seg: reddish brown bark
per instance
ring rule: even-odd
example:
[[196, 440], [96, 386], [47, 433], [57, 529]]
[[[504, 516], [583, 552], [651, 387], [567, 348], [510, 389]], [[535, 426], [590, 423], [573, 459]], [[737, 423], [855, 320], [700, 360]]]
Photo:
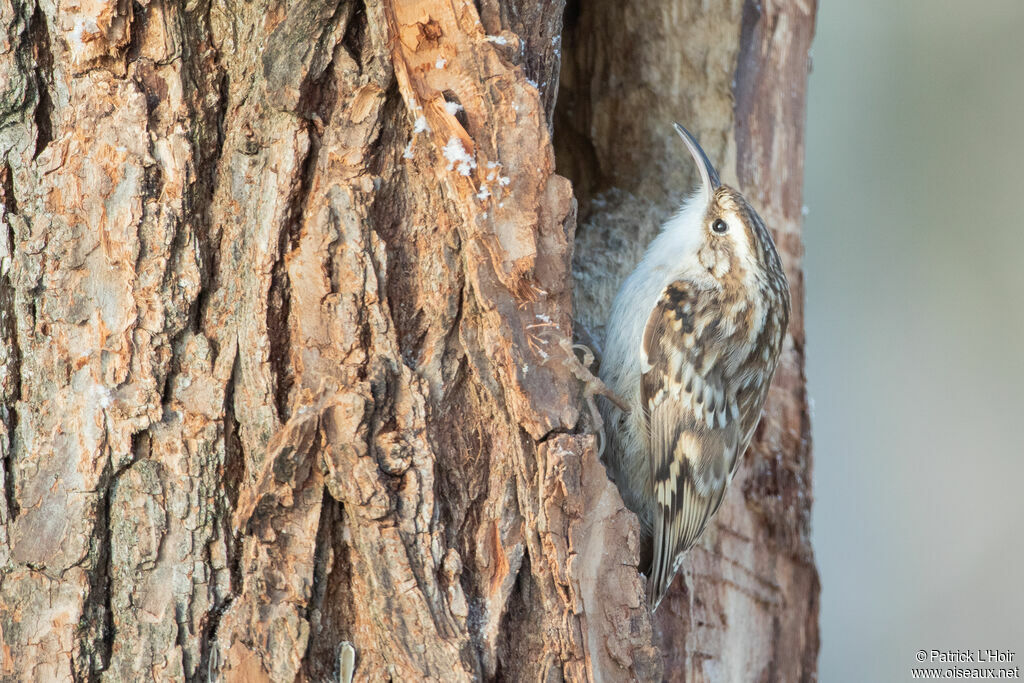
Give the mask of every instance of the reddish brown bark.
[[[692, 124], [777, 229], [799, 302], [799, 201], [803, 92], [813, 11], [795, 2], [700, 14], [697, 2], [571, 5], [563, 39], [561, 0], [271, 1], [250, 3], [0, 0], [0, 252], [0, 418], [0, 632], [2, 677], [35, 679], [326, 680], [345, 676], [352, 652], [356, 680], [627, 679], [750, 677], [777, 680], [814, 677], [817, 584], [806, 530], [810, 482], [800, 314], [756, 449], [718, 524], [653, 627], [643, 602], [636, 524], [599, 464], [580, 370], [572, 357], [574, 284], [579, 316], [600, 337], [601, 306], [685, 183], [685, 162], [666, 145], [673, 116]], [[575, 246], [577, 198], [586, 212]]]

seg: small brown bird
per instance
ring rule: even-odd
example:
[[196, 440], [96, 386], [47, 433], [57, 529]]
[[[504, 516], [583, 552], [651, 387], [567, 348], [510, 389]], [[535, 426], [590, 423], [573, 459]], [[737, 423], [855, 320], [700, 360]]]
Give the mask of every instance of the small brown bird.
[[718, 174], [693, 136], [679, 124], [675, 126], [697, 164], [702, 188], [666, 223], [617, 294], [606, 329], [606, 347], [601, 366], [601, 380], [631, 408], [626, 413], [609, 401], [601, 403], [609, 441], [605, 462], [627, 505], [637, 514], [652, 537], [652, 562], [648, 577], [648, 602], [656, 610], [678, 570], [684, 553], [695, 543], [721, 504], [728, 485], [756, 427], [780, 354], [790, 313], [788, 282], [771, 236], [760, 217], [738, 191], [721, 184]]

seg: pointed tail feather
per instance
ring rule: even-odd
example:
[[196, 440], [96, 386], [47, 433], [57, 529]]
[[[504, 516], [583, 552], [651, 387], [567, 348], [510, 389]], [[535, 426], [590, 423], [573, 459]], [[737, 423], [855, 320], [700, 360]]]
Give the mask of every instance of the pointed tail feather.
[[715, 499], [698, 495], [691, 479], [681, 479], [683, 491], [678, 492], [672, 506], [658, 505], [655, 513], [651, 569], [648, 580], [647, 595], [650, 608], [654, 612], [668, 591], [679, 568], [682, 556], [699, 538], [723, 498], [724, 488]]

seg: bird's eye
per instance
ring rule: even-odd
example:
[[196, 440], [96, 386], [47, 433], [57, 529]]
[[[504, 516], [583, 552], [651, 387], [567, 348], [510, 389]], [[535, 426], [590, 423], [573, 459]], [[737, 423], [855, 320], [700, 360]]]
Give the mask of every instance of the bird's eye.
[[724, 220], [719, 218], [714, 221], [712, 225], [712, 228], [714, 232], [719, 234], [723, 234], [728, 231], [728, 224]]

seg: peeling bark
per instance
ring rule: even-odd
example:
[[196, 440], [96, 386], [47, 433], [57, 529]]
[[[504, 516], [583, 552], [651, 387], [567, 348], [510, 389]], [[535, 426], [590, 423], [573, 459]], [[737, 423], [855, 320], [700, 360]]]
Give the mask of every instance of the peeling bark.
[[[810, 482], [800, 314], [746, 477], [654, 624], [644, 606], [636, 522], [604, 475], [572, 345], [575, 313], [599, 338], [603, 307], [640, 248], [620, 245], [650, 231], [685, 185], [685, 167], [667, 145], [669, 113], [694, 125], [776, 227], [799, 302], [799, 201], [803, 90], [814, 9], [791, 3], [699, 14], [690, 2], [617, 4], [607, 0], [566, 8], [561, 0], [256, 1], [252, 3], [0, 0], [0, 475], [0, 677], [39, 680], [329, 680], [341, 676], [343, 653], [355, 651], [355, 680], [657, 680], [666, 677], [813, 679], [817, 585], [807, 533]], [[644, 99], [656, 80], [665, 101]]]

